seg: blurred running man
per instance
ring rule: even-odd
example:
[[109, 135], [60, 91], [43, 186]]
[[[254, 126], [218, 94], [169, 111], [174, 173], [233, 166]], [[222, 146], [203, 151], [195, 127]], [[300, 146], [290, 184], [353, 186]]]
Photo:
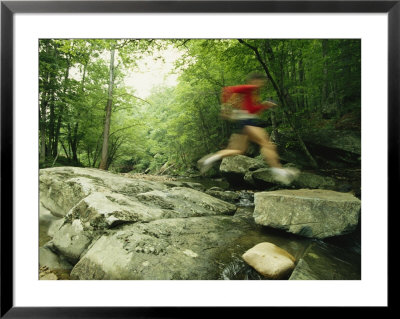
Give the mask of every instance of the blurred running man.
[[262, 122], [257, 118], [260, 113], [272, 107], [277, 106], [275, 103], [268, 101], [260, 103], [260, 88], [268, 83], [264, 75], [253, 73], [248, 76], [247, 84], [243, 85], [225, 87], [222, 92], [222, 104], [232, 106], [231, 110], [227, 112], [224, 107], [221, 115], [237, 122], [241, 130], [242, 134], [232, 134], [227, 148], [216, 153], [207, 155], [198, 161], [198, 167], [203, 174], [210, 169], [215, 163], [225, 157], [242, 154], [246, 153], [248, 146], [248, 141], [256, 143], [260, 146], [260, 151], [270, 168], [275, 180], [281, 183], [288, 185], [295, 179], [299, 172], [296, 168], [283, 168], [279, 160], [276, 145], [270, 141], [268, 134], [262, 126]]

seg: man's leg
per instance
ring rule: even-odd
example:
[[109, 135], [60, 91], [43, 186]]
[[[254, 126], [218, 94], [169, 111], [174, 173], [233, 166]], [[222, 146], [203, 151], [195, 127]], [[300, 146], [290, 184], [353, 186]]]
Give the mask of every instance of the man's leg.
[[207, 155], [198, 161], [199, 168], [202, 173], [206, 172], [214, 163], [220, 160], [225, 157], [236, 155], [244, 154], [246, 152], [248, 145], [248, 137], [243, 134], [232, 134], [229, 141], [227, 148], [219, 151], [214, 154]]
[[225, 157], [235, 155], [239, 155], [243, 154], [247, 151], [248, 145], [248, 139], [247, 135], [235, 133], [231, 135], [228, 145], [225, 149], [218, 152], [215, 154], [219, 154], [221, 157]]
[[282, 166], [279, 160], [279, 157], [277, 151], [276, 145], [270, 141], [268, 134], [263, 128], [252, 126], [245, 126], [244, 133], [248, 136], [250, 141], [257, 143], [260, 147], [260, 151], [266, 161], [270, 167], [274, 167], [281, 168]]
[[252, 141], [260, 145], [260, 151], [266, 161], [271, 168], [271, 171], [274, 177], [274, 179], [281, 183], [288, 185], [296, 178], [299, 173], [298, 169], [292, 168], [282, 168], [277, 151], [276, 145], [270, 141], [268, 134], [265, 130], [259, 127], [251, 126], [245, 126], [244, 131], [249, 137], [250, 141]]

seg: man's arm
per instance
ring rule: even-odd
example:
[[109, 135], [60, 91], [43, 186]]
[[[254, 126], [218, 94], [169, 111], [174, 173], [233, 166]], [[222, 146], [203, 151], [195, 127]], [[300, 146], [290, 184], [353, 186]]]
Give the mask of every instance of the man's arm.
[[278, 106], [277, 104], [271, 101], [265, 101], [260, 105], [262, 105], [262, 109], [264, 110], [274, 107]]
[[251, 85], [240, 85], [236, 86], [228, 86], [223, 88], [222, 95], [222, 102], [225, 103], [229, 102], [231, 98], [237, 94], [244, 94], [249, 93], [256, 88], [255, 86]]

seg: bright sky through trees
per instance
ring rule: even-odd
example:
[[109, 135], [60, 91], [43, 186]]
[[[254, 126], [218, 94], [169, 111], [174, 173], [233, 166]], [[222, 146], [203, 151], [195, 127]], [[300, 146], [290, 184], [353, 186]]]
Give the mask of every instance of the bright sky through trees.
[[140, 41], [77, 39], [42, 39], [39, 49], [40, 73], [39, 77], [40, 99], [40, 152], [42, 167], [51, 166], [57, 158], [78, 165], [98, 167], [103, 149], [107, 151], [107, 167], [121, 171], [158, 172], [167, 162], [177, 173], [195, 169], [196, 161], [202, 156], [215, 151], [227, 144], [234, 127], [231, 123], [222, 120], [220, 114], [221, 105], [220, 96], [222, 87], [244, 83], [249, 73], [258, 72], [268, 76], [270, 84], [261, 91], [261, 99], [275, 99], [280, 107], [260, 115], [270, 133], [279, 132], [279, 137], [283, 136], [280, 146], [284, 151], [301, 150], [302, 156], [307, 156], [306, 166], [312, 163], [313, 151], [309, 151], [302, 139], [303, 135], [314, 129], [344, 127], [359, 131], [360, 116], [361, 44], [360, 40], [336, 39], [272, 39], [220, 40], [216, 39], [162, 40], [144, 39]]
[[179, 74], [175, 69], [174, 63], [182, 56], [182, 52], [175, 48], [169, 47], [170, 48], [160, 51], [155, 51], [152, 55], [144, 56], [141, 60], [137, 61], [137, 67], [129, 74], [125, 77], [125, 84], [135, 90], [135, 95], [144, 99], [150, 95], [152, 88], [159, 86], [171, 87], [176, 85]]

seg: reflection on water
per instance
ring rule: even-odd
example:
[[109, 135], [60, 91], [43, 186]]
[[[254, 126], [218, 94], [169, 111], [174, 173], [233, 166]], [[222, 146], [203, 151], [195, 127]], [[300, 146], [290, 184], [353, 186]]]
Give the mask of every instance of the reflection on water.
[[253, 207], [254, 205], [254, 192], [248, 191], [239, 191], [240, 199], [237, 205], [237, 206], [242, 207]]
[[184, 178], [186, 177], [184, 177], [178, 177], [177, 180], [183, 182], [187, 182], [198, 183], [202, 185], [206, 189], [208, 189], [212, 187], [218, 187], [224, 190], [228, 190], [230, 186], [228, 182], [225, 179], [221, 178], [198, 177]]
[[231, 261], [225, 266], [222, 271], [219, 279], [226, 280], [265, 280], [265, 278], [258, 273], [255, 269], [248, 265], [241, 257], [233, 256]]
[[[217, 279], [230, 280], [264, 280], [266, 279], [257, 273], [254, 269], [244, 262], [241, 256], [249, 249], [262, 242], [270, 242], [287, 251], [295, 257], [297, 264], [302, 257], [311, 262], [315, 256], [315, 252], [307, 254], [308, 249], [316, 242], [316, 240], [299, 236], [275, 229], [255, 224], [253, 217], [254, 203], [254, 191], [250, 190], [236, 190], [240, 197], [239, 201], [236, 204], [238, 208], [236, 214], [237, 217], [245, 218], [252, 224], [251, 229], [244, 235], [238, 238], [227, 247], [217, 253], [215, 257], [215, 262], [219, 270], [220, 277]], [[319, 242], [323, 244], [327, 243], [329, 247], [337, 247], [340, 249], [334, 250], [334, 258], [336, 258], [337, 262], [345, 260], [354, 263], [355, 267], [349, 267], [349, 273], [355, 278], [361, 277], [361, 229], [359, 226], [355, 231], [347, 235], [332, 237]], [[58, 219], [49, 212], [41, 209], [39, 224], [39, 247], [41, 247], [52, 238], [48, 233], [50, 225]], [[224, 190], [229, 190], [229, 183], [222, 179], [199, 178], [182, 178], [181, 181], [200, 183], [206, 189], [213, 187], [218, 187]], [[324, 262], [321, 258], [318, 263], [314, 262], [315, 268], [317, 272], [321, 272], [325, 271], [334, 274], [338, 271], [335, 269], [337, 263]], [[324, 245], [312, 248], [323, 257], [322, 251], [325, 254], [330, 254], [331, 250], [325, 250]], [[60, 275], [61, 279], [68, 279], [65, 272], [65, 274]], [[338, 274], [334, 279], [342, 279]]]
[[48, 234], [48, 232], [50, 227], [52, 223], [60, 219], [58, 218], [53, 215], [46, 209], [42, 206], [40, 206], [39, 213], [39, 247], [41, 247], [50, 240], [53, 238]]
[[220, 267], [220, 279], [229, 280], [266, 280], [261, 276], [251, 267], [244, 262], [241, 256], [248, 250], [258, 244], [264, 242], [270, 242], [285, 250], [295, 257], [296, 263], [303, 255], [308, 246], [313, 240], [308, 238], [302, 237], [282, 231], [256, 224], [252, 217], [254, 206], [239, 207], [235, 216], [246, 218], [252, 225], [252, 229], [246, 232], [246, 234], [238, 238], [228, 247], [227, 247], [215, 257]]

